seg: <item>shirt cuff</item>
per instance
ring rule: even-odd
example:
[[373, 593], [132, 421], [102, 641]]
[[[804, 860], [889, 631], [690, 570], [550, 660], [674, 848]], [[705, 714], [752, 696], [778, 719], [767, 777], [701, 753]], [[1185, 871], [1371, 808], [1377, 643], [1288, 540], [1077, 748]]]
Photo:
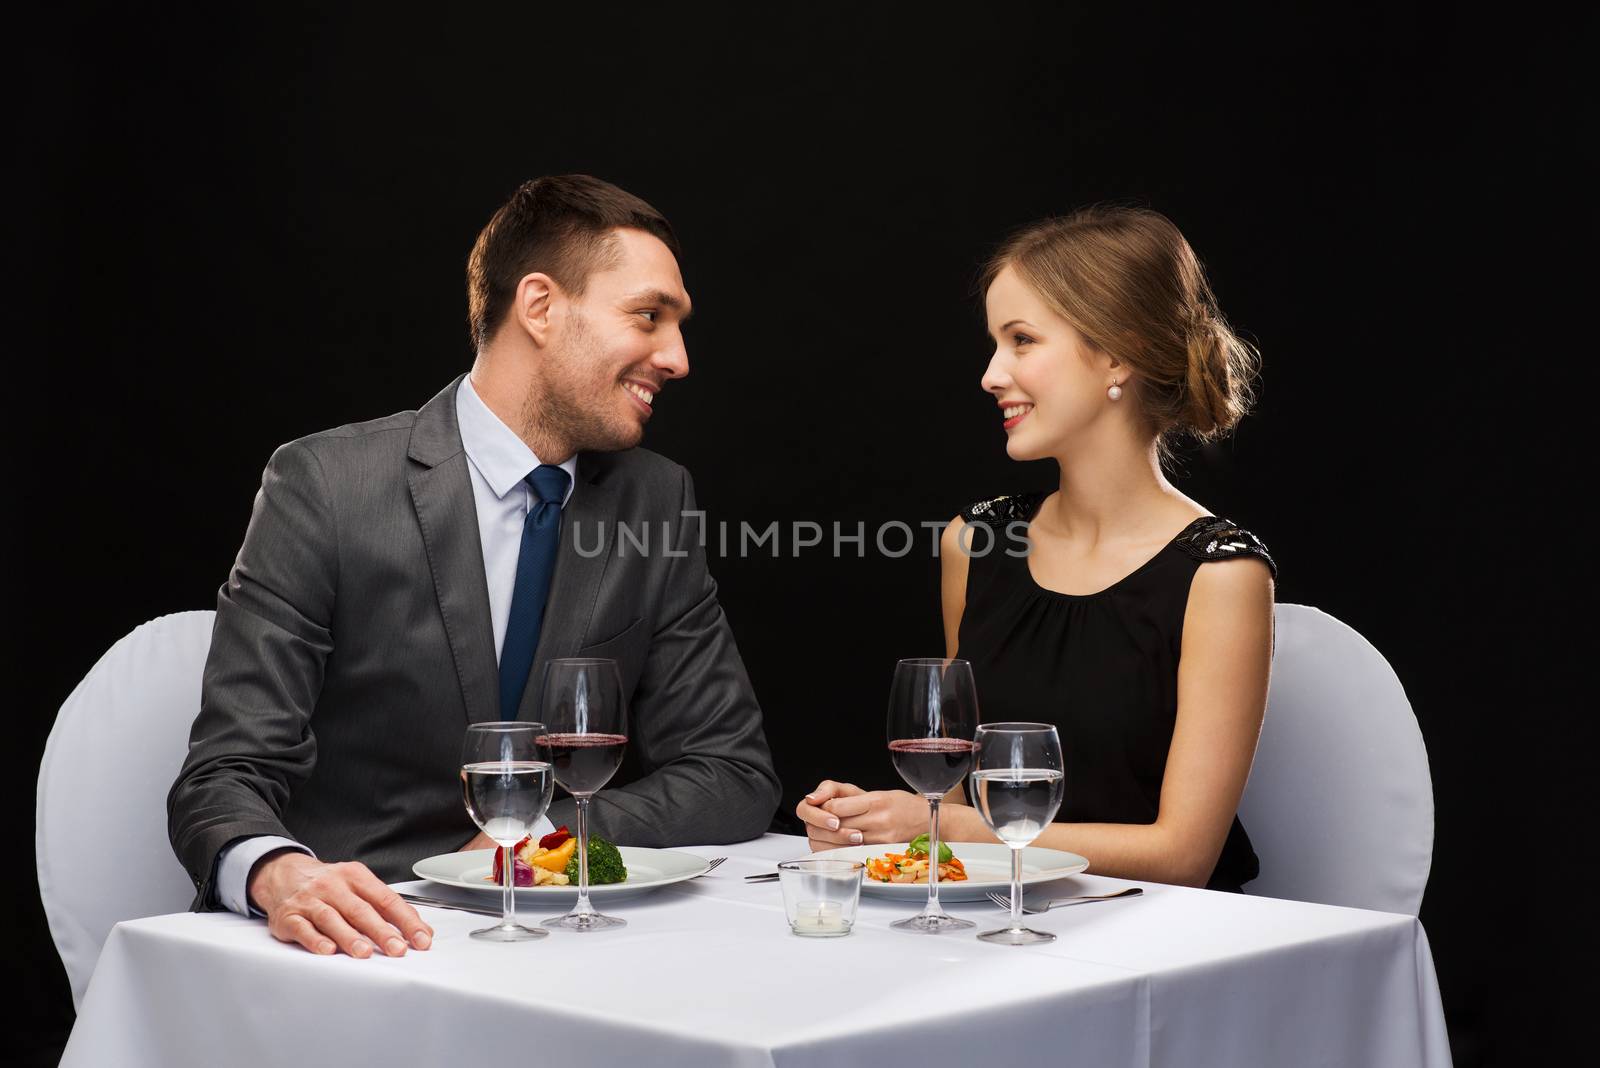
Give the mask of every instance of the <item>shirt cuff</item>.
[[217, 874], [214, 884], [217, 903], [228, 910], [245, 916], [264, 918], [266, 914], [248, 901], [248, 879], [254, 865], [269, 853], [285, 849], [298, 851], [316, 858], [312, 851], [292, 839], [273, 835], [261, 835], [242, 839], [230, 844], [220, 852], [217, 863]]

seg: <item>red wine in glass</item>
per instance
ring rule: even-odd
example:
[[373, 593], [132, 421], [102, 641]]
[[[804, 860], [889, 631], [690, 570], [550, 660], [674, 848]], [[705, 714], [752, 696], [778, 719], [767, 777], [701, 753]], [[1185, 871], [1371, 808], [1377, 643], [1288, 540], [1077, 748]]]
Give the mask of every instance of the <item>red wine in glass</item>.
[[933, 738], [897, 739], [889, 742], [892, 762], [903, 780], [915, 791], [924, 795], [944, 795], [961, 783], [971, 767], [976, 747], [976, 742], [958, 738]]
[[974, 736], [979, 718], [976, 691], [970, 663], [957, 658], [917, 658], [898, 661], [891, 683], [886, 734], [892, 762], [904, 781], [927, 801], [929, 808], [929, 846], [928, 901], [922, 913], [891, 923], [894, 929], [931, 933], [959, 930], [974, 926], [972, 921], [945, 913], [938, 901], [939, 806], [944, 795], [961, 783], [975, 758]]
[[536, 743], [548, 754], [556, 782], [575, 797], [595, 793], [613, 776], [622, 763], [626, 749], [627, 736], [620, 734], [603, 734], [547, 733], [539, 736]]
[[588, 871], [589, 848], [588, 811], [593, 795], [611, 779], [623, 761], [628, 735], [628, 714], [618, 666], [614, 660], [597, 658], [560, 658], [547, 662], [542, 688], [539, 719], [543, 726], [536, 743], [541, 757], [551, 764], [554, 779], [571, 794], [576, 806], [578, 875], [578, 899], [568, 914], [545, 921], [546, 925], [585, 932], [625, 927], [626, 920], [596, 912], [589, 898]]

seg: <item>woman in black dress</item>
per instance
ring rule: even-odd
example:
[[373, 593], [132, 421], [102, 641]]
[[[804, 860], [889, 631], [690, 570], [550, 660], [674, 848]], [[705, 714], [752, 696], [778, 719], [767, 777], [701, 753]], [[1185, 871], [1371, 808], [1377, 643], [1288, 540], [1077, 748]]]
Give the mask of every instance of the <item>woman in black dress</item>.
[[[1057, 820], [1035, 843], [1082, 854], [1099, 874], [1236, 891], [1258, 873], [1258, 862], [1236, 815], [1264, 715], [1271, 657], [1275, 564], [1258, 538], [1178, 492], [1163, 475], [1161, 462], [1179, 435], [1210, 440], [1228, 431], [1247, 410], [1257, 355], [1224, 322], [1193, 250], [1169, 219], [1151, 210], [1103, 206], [1027, 226], [1002, 245], [982, 274], [988, 326], [996, 347], [981, 384], [996, 400], [1013, 460], [1055, 458], [1061, 471], [1058, 489], [997, 497], [968, 506], [949, 524], [941, 544], [945, 652], [972, 661], [983, 721], [1048, 721], [1058, 725], [1065, 761], [1065, 798]], [[928, 828], [927, 803], [908, 791], [870, 791], [825, 780], [797, 808], [815, 850], [856, 843], [904, 843]], [[940, 813], [942, 836], [952, 841], [995, 841], [957, 787]]]

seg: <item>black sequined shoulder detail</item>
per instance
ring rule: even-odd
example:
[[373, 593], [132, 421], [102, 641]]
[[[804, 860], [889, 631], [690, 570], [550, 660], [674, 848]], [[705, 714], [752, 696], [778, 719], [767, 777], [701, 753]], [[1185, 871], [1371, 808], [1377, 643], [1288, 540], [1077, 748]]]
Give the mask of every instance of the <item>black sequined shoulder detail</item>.
[[1254, 556], [1263, 560], [1275, 578], [1277, 574], [1275, 561], [1259, 538], [1225, 518], [1214, 516], [1207, 516], [1196, 520], [1175, 539], [1174, 544], [1189, 556], [1201, 561], [1207, 561], [1242, 556]]
[[1002, 496], [974, 503], [961, 510], [961, 517], [968, 523], [982, 523], [1001, 528], [1012, 522], [1029, 522], [1049, 491], [1042, 491]]

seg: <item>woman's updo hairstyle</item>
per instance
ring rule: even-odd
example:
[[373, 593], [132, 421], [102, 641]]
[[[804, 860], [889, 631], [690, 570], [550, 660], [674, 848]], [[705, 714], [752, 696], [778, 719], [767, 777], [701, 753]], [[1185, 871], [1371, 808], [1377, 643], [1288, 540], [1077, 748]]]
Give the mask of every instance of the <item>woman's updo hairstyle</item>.
[[1029, 224], [1008, 238], [983, 267], [979, 293], [986, 293], [1000, 271], [1009, 265], [1046, 303], [1097, 348], [1114, 356], [1133, 371], [1132, 394], [1153, 431], [1163, 456], [1170, 455], [1171, 442], [1184, 434], [1206, 443], [1228, 432], [1249, 409], [1260, 360], [1258, 350], [1235, 335], [1221, 314], [1195, 253], [1175, 225], [1161, 213], [1144, 208], [1099, 205]]

